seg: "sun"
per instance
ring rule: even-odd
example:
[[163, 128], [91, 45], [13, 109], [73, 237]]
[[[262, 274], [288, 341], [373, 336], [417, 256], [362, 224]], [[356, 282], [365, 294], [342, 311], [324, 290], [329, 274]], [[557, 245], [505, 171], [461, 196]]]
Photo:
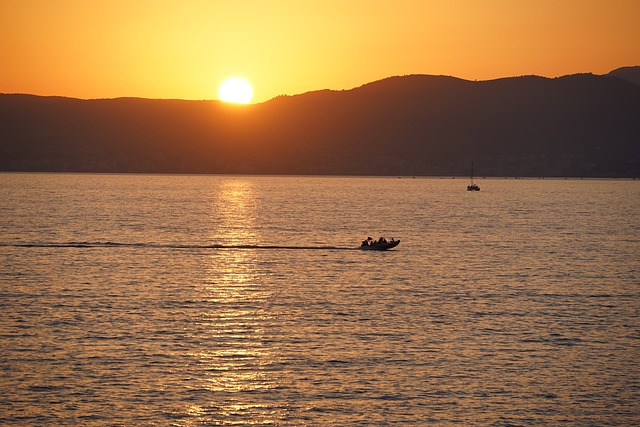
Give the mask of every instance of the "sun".
[[244, 104], [248, 104], [251, 100], [253, 96], [253, 90], [249, 82], [244, 79], [238, 77], [234, 77], [225, 80], [220, 86], [218, 91], [220, 100], [227, 102]]

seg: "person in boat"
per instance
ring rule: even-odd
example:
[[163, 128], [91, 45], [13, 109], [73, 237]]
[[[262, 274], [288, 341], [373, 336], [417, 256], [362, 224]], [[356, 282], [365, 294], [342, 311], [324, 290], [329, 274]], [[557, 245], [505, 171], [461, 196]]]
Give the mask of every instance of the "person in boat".
[[361, 245], [363, 247], [369, 246], [369, 242], [368, 240], [364, 240]]

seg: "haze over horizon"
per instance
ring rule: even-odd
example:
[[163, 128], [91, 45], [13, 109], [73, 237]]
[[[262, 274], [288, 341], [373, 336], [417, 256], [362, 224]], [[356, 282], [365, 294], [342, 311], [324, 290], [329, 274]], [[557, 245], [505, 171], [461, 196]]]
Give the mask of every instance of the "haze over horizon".
[[1, 70], [0, 93], [23, 93], [72, 97], [84, 99], [130, 97], [165, 99], [216, 99], [217, 88], [226, 77], [240, 76], [252, 83], [256, 104], [281, 95], [291, 95], [322, 89], [349, 89], [391, 76], [414, 74], [448, 75], [469, 80], [486, 80], [522, 75], [552, 77], [585, 72], [603, 74], [620, 67], [640, 64], [640, 29], [637, 25], [640, 3], [632, 0], [552, 2], [548, 0], [525, 4], [494, 0], [481, 4], [468, 0], [459, 2], [402, 0], [391, 5], [361, 0], [349, 2], [328, 1], [318, 5], [285, 0], [267, 4], [254, 0], [229, 3], [189, 1], [178, 4], [168, 1], [99, 1], [87, 3], [76, 0], [4, 2], [0, 22], [0, 37], [11, 42], [0, 45]]

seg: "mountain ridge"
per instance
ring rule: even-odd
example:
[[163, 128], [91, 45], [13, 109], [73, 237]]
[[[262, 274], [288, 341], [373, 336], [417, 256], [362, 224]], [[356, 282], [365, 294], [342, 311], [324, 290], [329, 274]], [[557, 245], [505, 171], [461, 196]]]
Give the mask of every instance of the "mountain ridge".
[[0, 94], [0, 170], [7, 171], [300, 174], [357, 175], [467, 175], [470, 162], [474, 159], [478, 176], [560, 176], [635, 177], [640, 175], [640, 86], [633, 81], [640, 67], [625, 67], [604, 75], [576, 74], [554, 78], [523, 76], [474, 82], [449, 76], [414, 75], [390, 77], [345, 90], [322, 90], [276, 97], [263, 103], [241, 106], [214, 101], [160, 100], [133, 98], [82, 100], [72, 98], [14, 94]]

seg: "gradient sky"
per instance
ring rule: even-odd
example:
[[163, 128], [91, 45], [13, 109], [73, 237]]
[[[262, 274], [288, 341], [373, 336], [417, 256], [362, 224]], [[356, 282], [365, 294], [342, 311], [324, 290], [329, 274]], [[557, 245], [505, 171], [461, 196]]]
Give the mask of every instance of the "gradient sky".
[[580, 72], [603, 74], [621, 66], [640, 65], [640, 0], [385, 0], [335, 0], [313, 1], [289, 0], [91, 0], [0, 0], [0, 93], [25, 93], [86, 98], [140, 97], [151, 98], [216, 99], [218, 86], [226, 77], [241, 76], [252, 82], [255, 102], [261, 102], [282, 94], [295, 94], [320, 89], [348, 89], [389, 76], [409, 74], [441, 74], [480, 80], [527, 74], [551, 77]]

